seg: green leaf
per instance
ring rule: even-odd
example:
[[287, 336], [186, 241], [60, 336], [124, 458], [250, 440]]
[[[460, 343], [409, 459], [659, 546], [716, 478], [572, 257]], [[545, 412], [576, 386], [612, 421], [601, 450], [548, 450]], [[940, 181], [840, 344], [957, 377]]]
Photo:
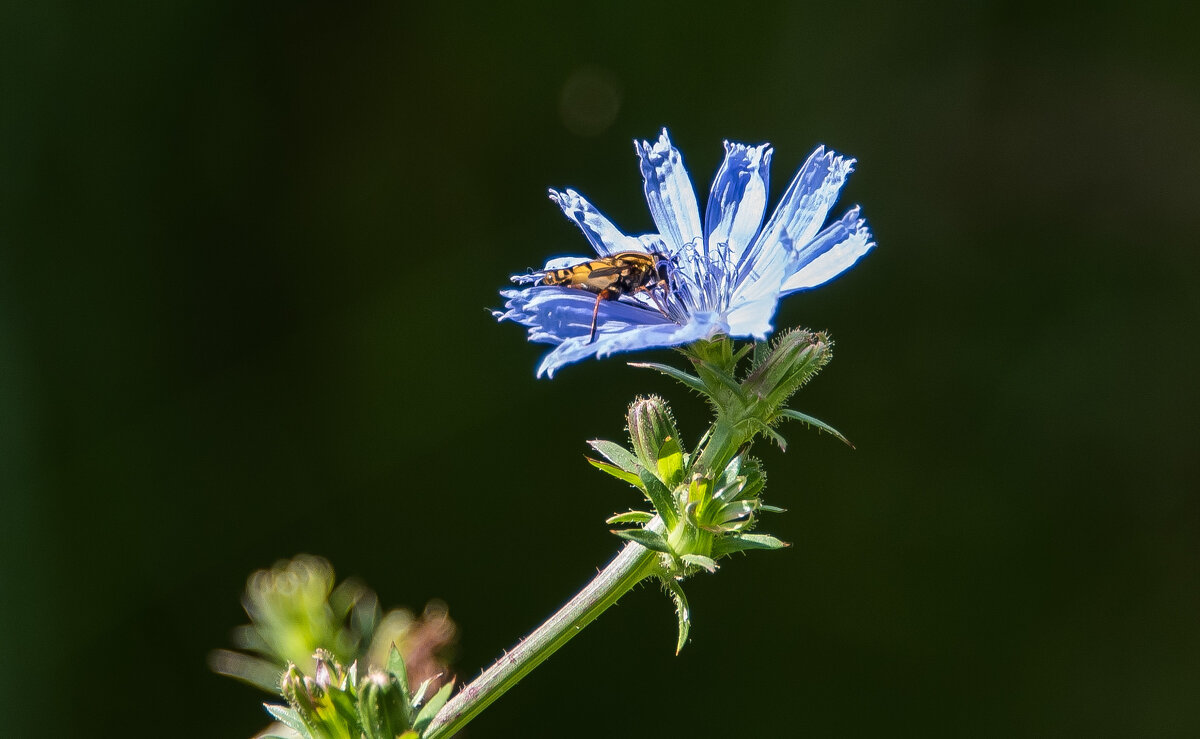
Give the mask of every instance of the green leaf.
[[612, 463], [624, 471], [634, 475], [642, 468], [634, 454], [620, 445], [613, 442], [602, 440], [592, 440], [587, 443]]
[[681, 447], [676, 438], [668, 438], [663, 444], [659, 452], [657, 462], [658, 475], [668, 488], [673, 488], [682, 481], [684, 471], [683, 466], [683, 455]]
[[783, 513], [787, 512], [787, 509], [775, 506], [764, 504], [760, 504], [758, 509], [762, 512], [777, 513]]
[[733, 376], [718, 366], [710, 362], [702, 361], [697, 364], [697, 372], [709, 388], [708, 394], [712, 395], [716, 385], [722, 386], [736, 397], [740, 398], [744, 395], [742, 386]]
[[654, 518], [652, 513], [641, 511], [629, 511], [629, 512], [618, 514], [606, 519], [605, 523], [610, 525], [631, 523], [636, 524], [644, 524], [649, 522]]
[[668, 530], [673, 528], [678, 519], [674, 498], [669, 489], [650, 471], [643, 469], [639, 475], [645, 494], [654, 507], [659, 516], [661, 516]]
[[747, 479], [744, 487], [738, 496], [747, 499], [756, 498], [760, 496], [766, 484], [766, 476], [759, 461], [753, 458], [748, 458], [743, 465], [743, 473]]
[[435, 678], [437, 676], [432, 676], [427, 678], [420, 684], [415, 692], [414, 691], [412, 705], [415, 706], [420, 706], [424, 704], [425, 694], [428, 687]]
[[666, 539], [657, 533], [646, 529], [639, 528], [635, 529], [613, 530], [610, 532], [621, 538], [631, 541], [640, 545], [649, 550], [662, 553], [671, 554], [671, 551], [667, 543]]
[[746, 484], [746, 477], [738, 477], [730, 484], [724, 485], [717, 490], [713, 498], [719, 501], [731, 501], [737, 499], [739, 494], [744, 488]]
[[724, 523], [743, 518], [752, 514], [758, 507], [755, 502], [746, 500], [741, 500], [725, 505], [721, 510], [717, 519], [718, 523]]
[[690, 628], [690, 608], [681, 585], [675, 580], [670, 578], [662, 580], [670, 593], [676, 607], [678, 627], [678, 633], [676, 653], [678, 655], [687, 641]]
[[772, 536], [763, 534], [742, 534], [738, 535], [729, 535], [721, 538], [714, 542], [713, 549], [714, 558], [719, 558], [735, 552], [751, 550], [774, 550], [789, 547], [790, 545]]
[[695, 554], [684, 554], [679, 558], [686, 564], [704, 569], [711, 573], [715, 573], [718, 567], [715, 561], [709, 557]]
[[312, 739], [311, 732], [302, 719], [297, 711], [291, 708], [282, 705], [272, 704], [264, 704], [264, 706], [271, 716], [289, 728], [299, 733], [307, 739]]
[[391, 643], [386, 669], [389, 674], [393, 676], [400, 687], [403, 698], [407, 704], [411, 704], [412, 700], [408, 685], [407, 670], [403, 657], [395, 643]]
[[629, 366], [656, 370], [680, 382], [689, 388], [705, 395], [709, 395], [709, 390], [702, 380], [684, 371], [671, 366], [657, 363], [634, 363], [630, 362]]
[[350, 736], [356, 736], [362, 733], [361, 723], [356, 699], [349, 690], [343, 690], [338, 688], [330, 687], [327, 693], [328, 698], [333, 705], [338, 717], [344, 725]]
[[792, 409], [782, 409], [779, 413], [779, 415], [796, 420], [798, 420], [807, 425], [829, 433], [853, 449], [855, 448], [853, 443], [848, 440], [843, 434], [828, 424], [811, 416]]
[[[216, 649], [209, 653], [208, 662], [211, 669], [215, 672], [247, 683], [272, 694], [278, 692], [280, 679], [280, 666], [273, 661], [225, 649]], [[271, 650], [265, 648], [264, 653], [272, 654]]]
[[598, 469], [639, 489], [643, 487], [641, 482], [637, 475], [628, 472], [614, 465], [598, 460], [589, 457], [585, 457], [590, 464]]
[[407, 698], [407, 685], [402, 691], [396, 675], [372, 671], [363, 682], [359, 690], [358, 708], [364, 734], [370, 739], [395, 739], [396, 735], [408, 729], [412, 719], [411, 706]]
[[729, 365], [732, 368], [736, 368], [736, 365], [751, 351], [755, 349], [757, 342], [749, 342], [735, 353], [732, 356]]
[[758, 418], [746, 419], [746, 422], [758, 432], [771, 439], [777, 444], [781, 451], [786, 452], [787, 446], [786, 439], [767, 424]]
[[413, 723], [413, 729], [422, 735], [431, 721], [446, 703], [449, 698], [455, 682], [451, 680], [442, 687], [421, 709]]
[[741, 466], [745, 457], [742, 455], [737, 455], [732, 458], [722, 473], [720, 480], [717, 486], [723, 488], [733, 484], [738, 480]]

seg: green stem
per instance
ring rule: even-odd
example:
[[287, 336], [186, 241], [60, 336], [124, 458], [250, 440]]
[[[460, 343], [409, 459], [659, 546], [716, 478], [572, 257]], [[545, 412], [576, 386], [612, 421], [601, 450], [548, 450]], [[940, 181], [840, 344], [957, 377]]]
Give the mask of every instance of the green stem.
[[708, 441], [697, 461], [697, 467], [710, 475], [715, 476], [722, 472], [743, 444], [750, 440], [744, 433], [740, 433], [730, 424], [720, 421], [713, 423]]
[[450, 737], [573, 637], [643, 579], [654, 574], [658, 568], [658, 555], [637, 544], [629, 543], [589, 584], [549, 619], [447, 703], [435, 717], [424, 734], [424, 739], [440, 739]]

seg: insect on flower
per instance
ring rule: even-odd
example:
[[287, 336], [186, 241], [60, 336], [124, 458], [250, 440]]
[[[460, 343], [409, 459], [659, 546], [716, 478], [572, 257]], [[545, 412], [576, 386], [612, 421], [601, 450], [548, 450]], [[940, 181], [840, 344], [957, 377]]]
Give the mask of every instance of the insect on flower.
[[635, 141], [647, 204], [656, 228], [639, 236], [625, 233], [575, 190], [550, 190], [550, 197], [582, 232], [597, 256], [556, 257], [539, 271], [511, 277], [521, 288], [501, 291], [505, 307], [492, 313], [500, 321], [513, 321], [527, 327], [529, 341], [554, 345], [538, 367], [538, 374], [552, 375], [562, 366], [588, 358], [661, 347], [680, 346], [719, 335], [762, 340], [772, 332], [774, 315], [781, 296], [823, 285], [843, 273], [876, 245], [857, 205], [827, 224], [827, 218], [856, 161], [819, 145], [800, 166], [770, 217], [767, 213], [769, 167], [773, 151], [769, 146], [725, 142], [725, 157], [712, 182], [706, 206], [702, 208], [681, 156], [664, 129], [656, 141]]
[[531, 276], [536, 278], [536, 285], [558, 286], [576, 288], [596, 294], [589, 334], [589, 343], [595, 340], [597, 317], [601, 301], [618, 300], [621, 296], [647, 292], [665, 317], [668, 313], [660, 292], [669, 289], [669, 258], [661, 253], [653, 252], [624, 251], [609, 256], [555, 269], [547, 269], [533, 272]]

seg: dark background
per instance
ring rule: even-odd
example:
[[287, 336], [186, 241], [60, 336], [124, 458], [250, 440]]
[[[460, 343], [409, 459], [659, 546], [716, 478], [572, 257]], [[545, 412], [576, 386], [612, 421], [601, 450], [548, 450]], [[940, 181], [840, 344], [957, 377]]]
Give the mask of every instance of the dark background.
[[487, 315], [508, 275], [587, 244], [545, 197], [546, 186], [575, 186], [629, 232], [650, 229], [631, 142], [669, 126], [702, 194], [721, 159], [721, 139], [775, 144], [774, 197], [817, 142], [859, 158], [837, 211], [861, 202], [880, 247], [839, 281], [785, 301], [776, 323], [831, 330], [838, 356], [795, 404], [843, 429], [859, 449], [792, 427], [788, 454], [766, 449], [769, 501], [791, 509], [766, 525], [794, 549], [730, 560], [717, 576], [692, 579], [693, 641], [676, 659], [672, 606], [654, 587], [637, 590], [470, 726], [470, 736], [1064, 735], [1193, 736], [1200, 734], [1200, 465], [1197, 461], [1200, 76], [1194, 22], [1156, 5], [1079, 4], [1069, 11], [1038, 3], [622, 4], [595, 11], [561, 3], [494, 8], [176, 2], [128, 4], [41, 2], [7, 5], [0, 34], [0, 493], [4, 656], [0, 689], [6, 735], [247, 736], [267, 722], [258, 692], [207, 672], [205, 652], [228, 644], [246, 574], [299, 551], [324, 555], [398, 606], [443, 597], [463, 630], [458, 671], [469, 679], [559, 605], [618, 549], [602, 518], [635, 503], [633, 492], [585, 465], [585, 439], [623, 437], [623, 407], [637, 392], [665, 393], [694, 441], [705, 410], [681, 388], [613, 359], [567, 367], [553, 382], [532, 377], [541, 349]]

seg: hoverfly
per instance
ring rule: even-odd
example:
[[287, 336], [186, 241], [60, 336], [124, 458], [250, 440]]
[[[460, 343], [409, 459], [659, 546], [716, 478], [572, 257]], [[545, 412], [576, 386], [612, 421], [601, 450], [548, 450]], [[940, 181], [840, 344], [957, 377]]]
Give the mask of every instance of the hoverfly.
[[[621, 297], [668, 286], [669, 258], [665, 255], [655, 252], [624, 251], [597, 259], [562, 268], [536, 272], [538, 285], [557, 286], [581, 289], [596, 294], [588, 344], [595, 340], [598, 310], [601, 301], [615, 300]], [[651, 291], [652, 297], [661, 312], [666, 313], [659, 297]]]

